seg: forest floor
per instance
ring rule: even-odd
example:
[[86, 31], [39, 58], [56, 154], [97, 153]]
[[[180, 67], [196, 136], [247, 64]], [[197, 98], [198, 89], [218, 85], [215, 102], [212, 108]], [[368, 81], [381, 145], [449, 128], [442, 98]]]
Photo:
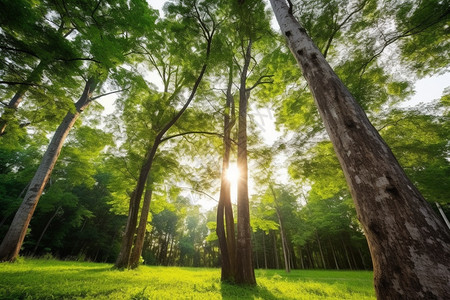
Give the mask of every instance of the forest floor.
[[142, 266], [137, 270], [120, 271], [111, 269], [111, 264], [48, 260], [20, 259], [18, 263], [0, 263], [0, 299], [140, 299], [265, 299], [359, 299], [375, 299], [372, 276], [372, 272], [364, 271], [297, 270], [287, 273], [282, 270], [256, 270], [257, 286], [253, 287], [243, 287], [220, 283], [220, 269], [173, 267], [164, 267]]

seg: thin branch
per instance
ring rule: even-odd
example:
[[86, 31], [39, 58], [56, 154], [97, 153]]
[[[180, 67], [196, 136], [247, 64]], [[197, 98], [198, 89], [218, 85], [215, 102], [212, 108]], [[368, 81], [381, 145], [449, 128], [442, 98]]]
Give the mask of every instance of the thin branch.
[[69, 31], [62, 36], [65, 38], [67, 38], [75, 29], [76, 28], [73, 28], [69, 29]]
[[91, 101], [93, 101], [99, 98], [113, 94], [118, 93], [129, 90], [131, 88], [126, 88], [128, 89], [123, 89], [114, 91], [99, 95], [95, 97], [93, 97], [92, 96]]
[[259, 85], [262, 84], [270, 83], [270, 84], [274, 82], [273, 79], [265, 81], [262, 79], [266, 78], [270, 78], [274, 76], [275, 75], [262, 75], [255, 83], [252, 87], [246, 89], [247, 93], [248, 92], [252, 90]]
[[389, 39], [385, 41], [384, 45], [364, 63], [360, 70], [360, 79], [365, 72], [369, 64], [376, 58], [382, 54], [387, 47], [395, 42], [400, 39], [418, 34], [425, 31], [432, 26], [438, 23], [447, 16], [449, 15], [450, 9], [445, 11], [436, 19], [431, 21], [427, 20], [409, 29], [398, 35], [395, 35]]
[[188, 187], [186, 187], [176, 186], [181, 189], [186, 189], [191, 190], [195, 192], [206, 196], [215, 202], [218, 202], [218, 200], [213, 197], [205, 192], [199, 190], [194, 188]]
[[7, 51], [11, 51], [20, 52], [28, 54], [32, 56], [40, 59], [40, 57], [38, 55], [31, 51], [22, 49], [18, 49], [10, 47], [4, 46], [0, 46], [0, 49], [7, 50]]
[[69, 59], [59, 58], [57, 60], [68, 62], [71, 61], [90, 61], [98, 63], [101, 63], [101, 61], [99, 61], [93, 58], [73, 58]]
[[323, 53], [324, 57], [326, 58], [328, 52], [331, 46], [331, 44], [335, 36], [340, 29], [350, 20], [352, 16], [361, 11], [365, 6], [367, 2], [368, 1], [364, 1], [364, 2], [347, 16], [340, 24], [336, 24], [338, 22], [335, 22], [336, 27], [335, 28], [332, 32], [328, 40], [324, 50]]
[[0, 84], [15, 85], [20, 85], [35, 86], [39, 86], [41, 85], [37, 84], [26, 82], [7, 81], [0, 81]]
[[213, 135], [218, 136], [223, 138], [223, 134], [213, 132], [201, 131], [192, 131], [188, 132], [185, 132], [177, 134], [172, 135], [161, 139], [161, 142], [167, 141], [167, 140], [178, 137], [191, 134], [198, 134], [209, 135]]

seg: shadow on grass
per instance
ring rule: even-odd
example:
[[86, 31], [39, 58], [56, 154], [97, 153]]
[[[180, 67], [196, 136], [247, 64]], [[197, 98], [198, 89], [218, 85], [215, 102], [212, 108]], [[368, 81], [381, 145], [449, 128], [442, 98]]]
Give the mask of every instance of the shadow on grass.
[[236, 285], [228, 283], [221, 283], [221, 291], [222, 299], [226, 300], [237, 299], [241, 300], [242, 299], [254, 299], [257, 297], [267, 300], [267, 299], [272, 300], [277, 300], [286, 299], [283, 297], [278, 297], [271, 293], [269, 290], [262, 286], [258, 285], [254, 286]]

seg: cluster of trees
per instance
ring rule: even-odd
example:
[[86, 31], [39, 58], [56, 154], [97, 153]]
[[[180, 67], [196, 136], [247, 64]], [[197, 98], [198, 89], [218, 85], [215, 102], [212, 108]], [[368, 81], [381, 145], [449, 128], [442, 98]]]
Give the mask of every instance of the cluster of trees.
[[[15, 260], [19, 252], [30, 255], [52, 254], [59, 257], [114, 262], [117, 268], [135, 268], [141, 263], [164, 265], [221, 266], [223, 281], [255, 284], [254, 268], [308, 268], [365, 269], [374, 267], [377, 293], [385, 297], [408, 293], [439, 296], [444, 292], [445, 274], [430, 257], [442, 257], [442, 265], [449, 261], [449, 232], [425, 200], [438, 204], [449, 214], [449, 90], [441, 98], [413, 109], [399, 106], [411, 95], [415, 79], [448, 71], [449, 1], [407, 1], [345, 0], [271, 1], [272, 9], [263, 1], [176, 0], [167, 3], [161, 15], [143, 0], [53, 1], [7, 0], [0, 4], [1, 103], [0, 110], [0, 261]], [[283, 136], [271, 146], [261, 141], [264, 134], [250, 116], [252, 107], [270, 107]], [[217, 198], [217, 207], [207, 213], [186, 197], [187, 193], [198, 198]], [[235, 204], [232, 185], [225, 174], [234, 161], [240, 170]], [[107, 96], [115, 103], [115, 111], [105, 117], [101, 113], [104, 107], [95, 100]], [[283, 35], [271, 28], [272, 11], [276, 14]], [[423, 281], [423, 274], [429, 274], [435, 268], [436, 284]], [[282, 164], [289, 168], [289, 180], [283, 180]], [[249, 182], [254, 182], [254, 189], [249, 191]]]

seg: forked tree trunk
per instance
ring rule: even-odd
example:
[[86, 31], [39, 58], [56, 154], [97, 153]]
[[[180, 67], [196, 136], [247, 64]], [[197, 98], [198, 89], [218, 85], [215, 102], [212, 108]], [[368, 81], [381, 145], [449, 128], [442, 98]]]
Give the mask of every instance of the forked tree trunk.
[[250, 220], [248, 190], [248, 174], [247, 151], [247, 109], [249, 96], [250, 92], [246, 88], [247, 73], [251, 58], [252, 41], [250, 40], [248, 43], [245, 56], [244, 65], [242, 69], [240, 78], [239, 99], [238, 137], [237, 165], [240, 173], [237, 186], [238, 193], [237, 200], [238, 219], [237, 230], [237, 262], [236, 283], [243, 284], [255, 285], [256, 281], [254, 273], [252, 252]]
[[134, 269], [138, 267], [144, 244], [146, 228], [147, 226], [148, 218], [150, 207], [152, 195], [152, 188], [151, 184], [148, 180], [146, 190], [144, 196], [143, 206], [141, 211], [141, 215], [133, 248], [131, 253], [130, 260], [130, 268]]
[[364, 112], [334, 72], [307, 34], [290, 12], [284, 0], [271, 0], [272, 6], [283, 34], [287, 37], [291, 51], [297, 60], [308, 83], [343, 170], [354, 201], [358, 217], [364, 229], [373, 261], [375, 290], [379, 299], [447, 299], [450, 294], [450, 232], [407, 177], [389, 148], [369, 121]]
[[236, 270], [236, 243], [233, 213], [231, 199], [230, 182], [226, 177], [230, 164], [231, 142], [231, 131], [235, 123], [235, 108], [233, 96], [231, 91], [233, 74], [231, 66], [230, 68], [226, 96], [226, 102], [224, 114], [224, 130], [223, 143], [224, 147], [221, 180], [221, 185], [217, 213], [217, 224], [216, 231], [218, 238], [222, 261], [221, 272], [221, 281], [234, 283]]
[[[131, 254], [128, 265], [132, 269], [139, 267], [139, 260], [142, 253], [143, 245], [145, 237], [147, 223], [152, 195], [152, 188], [151, 177], [147, 175], [147, 185], [144, 197], [139, 223], [137, 230], [133, 248]], [[154, 144], [150, 153], [150, 164], [149, 169], [151, 169], [159, 142], [156, 144]]]
[[83, 110], [91, 103], [91, 95], [97, 84], [97, 81], [91, 78], [86, 83], [84, 91], [82, 95], [75, 105], [76, 109], [73, 113], [69, 111], [56, 131], [30, 184], [23, 201], [16, 214], [9, 229], [0, 246], [0, 261], [14, 261], [17, 257], [23, 242], [29, 223], [34, 212], [40, 197], [56, 163], [65, 140], [71, 129]]

